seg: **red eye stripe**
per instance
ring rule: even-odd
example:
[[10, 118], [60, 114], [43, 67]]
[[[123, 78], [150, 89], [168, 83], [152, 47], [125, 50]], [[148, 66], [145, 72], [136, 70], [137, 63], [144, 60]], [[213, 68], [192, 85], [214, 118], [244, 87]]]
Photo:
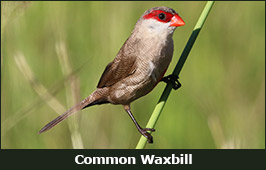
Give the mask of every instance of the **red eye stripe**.
[[[143, 16], [144, 19], [155, 19], [161, 22], [167, 23], [168, 22], [169, 22], [174, 15], [171, 13], [160, 10], [155, 10], [150, 13]], [[161, 13], [165, 14], [165, 18], [162, 20], [158, 17], [160, 13]]]

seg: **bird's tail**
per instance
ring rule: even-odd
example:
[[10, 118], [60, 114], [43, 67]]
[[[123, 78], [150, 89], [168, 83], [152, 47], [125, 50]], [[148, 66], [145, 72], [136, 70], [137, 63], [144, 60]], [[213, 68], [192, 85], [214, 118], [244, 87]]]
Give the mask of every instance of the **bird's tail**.
[[59, 123], [64, 120], [71, 115], [75, 113], [80, 110], [84, 109], [84, 108], [98, 104], [108, 103], [108, 102], [100, 98], [102, 97], [97, 93], [97, 90], [94, 92], [89, 96], [83, 100], [79, 103], [74, 106], [67, 111], [50, 122], [43, 127], [39, 132], [39, 134], [44, 132], [52, 128]]

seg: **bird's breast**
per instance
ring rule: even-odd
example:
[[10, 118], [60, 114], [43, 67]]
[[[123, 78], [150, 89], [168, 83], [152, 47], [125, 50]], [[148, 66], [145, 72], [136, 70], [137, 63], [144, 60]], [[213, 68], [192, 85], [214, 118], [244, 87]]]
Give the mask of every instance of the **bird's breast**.
[[155, 41], [151, 43], [146, 41], [145, 43], [139, 42], [139, 44], [134, 44], [141, 48], [134, 48], [137, 49], [134, 53], [137, 57], [135, 62], [136, 68], [132, 74], [128, 76], [120, 82], [112, 86], [108, 100], [109, 101], [114, 104], [127, 104], [142, 96], [146, 95], [148, 93], [155, 87], [162, 77], [166, 70], [172, 58], [173, 50], [173, 45], [172, 40], [168, 41], [164, 41], [164, 43]]
[[147, 78], [149, 78], [153, 80], [151, 81], [157, 82], [158, 81], [157, 78], [158, 78], [156, 72], [157, 74], [156, 68], [153, 62], [151, 61], [149, 61], [148, 64], [148, 71]]

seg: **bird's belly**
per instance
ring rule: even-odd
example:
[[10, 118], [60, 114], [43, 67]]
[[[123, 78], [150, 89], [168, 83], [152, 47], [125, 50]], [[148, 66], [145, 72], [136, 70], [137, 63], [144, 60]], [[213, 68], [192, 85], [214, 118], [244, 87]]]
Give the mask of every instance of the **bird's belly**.
[[140, 83], [141, 84], [128, 85], [122, 84], [120, 87], [122, 88], [118, 88], [110, 94], [109, 101], [114, 104], [128, 104], [137, 99], [145, 95], [151, 91], [154, 88], [157, 83], [152, 82], [154, 81], [148, 81], [150, 82]]
[[134, 74], [121, 81], [121, 83], [114, 85], [112, 89], [109, 97], [109, 101], [114, 104], [128, 104], [133, 101], [145, 95], [151, 91], [157, 84], [160, 80], [166, 69], [165, 68], [157, 69], [155, 68], [159, 68], [151, 62], [144, 65], [146, 66], [141, 69], [137, 70]]

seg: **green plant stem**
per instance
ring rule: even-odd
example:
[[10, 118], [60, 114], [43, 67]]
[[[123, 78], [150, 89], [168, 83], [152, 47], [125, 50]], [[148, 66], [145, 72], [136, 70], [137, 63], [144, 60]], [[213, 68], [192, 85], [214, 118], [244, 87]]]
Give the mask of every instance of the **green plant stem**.
[[[214, 1], [208, 1], [200, 17], [197, 22], [189, 39], [186, 45], [174, 70], [172, 74], [178, 76], [188, 56], [189, 52], [190, 52], [197, 37], [214, 3]], [[171, 84], [167, 84], [150, 118], [146, 127], [150, 128], [154, 128], [154, 127], [157, 122], [162, 111], [170, 93], [172, 89], [172, 85]], [[136, 147], [136, 149], [143, 149], [145, 146], [147, 142], [147, 139], [143, 136], [142, 135]]]

